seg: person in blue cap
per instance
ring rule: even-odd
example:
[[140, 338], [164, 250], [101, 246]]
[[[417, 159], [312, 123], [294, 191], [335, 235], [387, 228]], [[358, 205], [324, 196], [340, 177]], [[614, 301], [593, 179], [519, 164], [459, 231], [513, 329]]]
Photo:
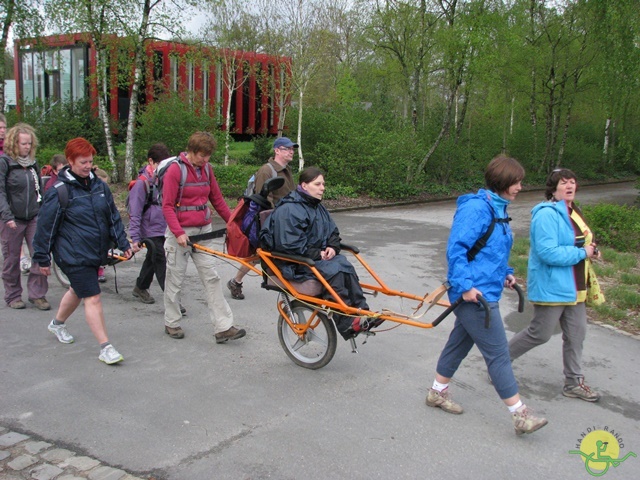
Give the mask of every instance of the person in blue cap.
[[[265, 182], [270, 179], [276, 177], [281, 177], [285, 180], [283, 186], [269, 193], [268, 199], [274, 207], [283, 197], [296, 188], [291, 169], [289, 165], [293, 158], [294, 152], [299, 146], [286, 137], [279, 137], [273, 142], [274, 156], [269, 159], [255, 174], [255, 191], [260, 192]], [[243, 279], [249, 271], [248, 267], [242, 266], [238, 269], [236, 276], [228, 281], [227, 286], [231, 293], [232, 298], [239, 300], [243, 300], [245, 296], [242, 290], [243, 284]]]

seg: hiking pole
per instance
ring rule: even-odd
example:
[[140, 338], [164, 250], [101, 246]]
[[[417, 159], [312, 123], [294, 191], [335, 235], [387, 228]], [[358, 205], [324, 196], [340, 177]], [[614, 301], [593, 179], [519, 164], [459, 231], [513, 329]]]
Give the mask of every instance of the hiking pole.
[[[462, 297], [461, 297], [452, 304], [439, 316], [431, 323], [435, 327], [464, 301]], [[484, 325], [487, 330], [490, 325], [490, 310], [489, 305], [483, 297], [482, 295], [477, 295], [477, 299], [479, 303], [481, 303], [485, 311], [485, 316]]]

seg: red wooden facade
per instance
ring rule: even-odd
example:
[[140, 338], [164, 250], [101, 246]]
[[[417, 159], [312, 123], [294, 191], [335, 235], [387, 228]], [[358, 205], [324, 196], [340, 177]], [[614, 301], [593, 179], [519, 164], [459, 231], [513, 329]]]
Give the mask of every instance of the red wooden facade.
[[[225, 125], [228, 97], [228, 86], [224, 79], [227, 68], [236, 68], [236, 84], [231, 97], [231, 132], [237, 134], [277, 134], [280, 109], [277, 96], [286, 91], [289, 74], [290, 59], [251, 52], [232, 51], [165, 41], [149, 41], [146, 45], [147, 59], [140, 99], [141, 103], [151, 102], [164, 92], [178, 92], [196, 106], [206, 106], [218, 112], [221, 125]], [[97, 107], [96, 67], [96, 50], [88, 34], [79, 33], [26, 39], [15, 42], [14, 65], [18, 103], [63, 101], [83, 99], [87, 95]], [[114, 68], [107, 71], [109, 77], [108, 108], [114, 119], [125, 120], [128, 115], [131, 86], [118, 85], [118, 70]], [[111, 65], [118, 65], [116, 55], [126, 42], [110, 36]]]

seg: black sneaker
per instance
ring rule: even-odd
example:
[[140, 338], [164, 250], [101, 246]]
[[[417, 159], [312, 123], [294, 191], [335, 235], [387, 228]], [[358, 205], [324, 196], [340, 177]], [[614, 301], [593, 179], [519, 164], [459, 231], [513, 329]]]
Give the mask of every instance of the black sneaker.
[[245, 298], [244, 294], [242, 292], [242, 283], [238, 283], [233, 279], [231, 279], [227, 284], [227, 286], [231, 293], [232, 298], [241, 300]]

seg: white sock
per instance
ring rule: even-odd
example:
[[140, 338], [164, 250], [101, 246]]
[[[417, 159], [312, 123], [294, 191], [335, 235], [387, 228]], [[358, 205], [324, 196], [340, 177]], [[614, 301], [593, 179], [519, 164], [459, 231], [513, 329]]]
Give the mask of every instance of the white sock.
[[447, 388], [448, 387], [448, 383], [444, 384], [439, 382], [435, 380], [434, 381], [432, 388], [437, 391], [440, 392], [441, 392]]
[[517, 409], [524, 405], [522, 401], [520, 399], [517, 403], [511, 406], [508, 406], [509, 412], [511, 413], [515, 413]]

